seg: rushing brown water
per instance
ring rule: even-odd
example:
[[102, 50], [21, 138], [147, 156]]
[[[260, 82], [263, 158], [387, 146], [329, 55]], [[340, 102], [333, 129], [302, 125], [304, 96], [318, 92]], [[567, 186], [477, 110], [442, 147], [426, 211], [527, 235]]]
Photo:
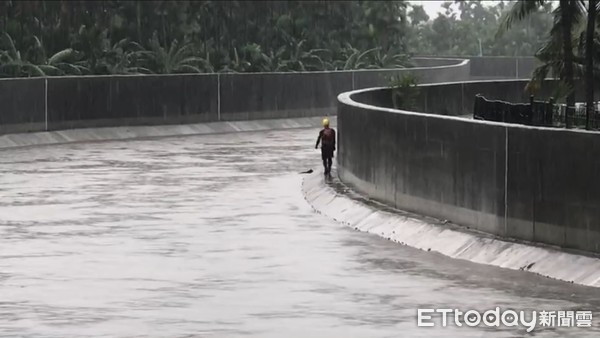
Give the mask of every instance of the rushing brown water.
[[[302, 171], [312, 168], [321, 176], [320, 155], [314, 148], [316, 129], [158, 139], [139, 141], [74, 144], [2, 151], [0, 164], [0, 336], [45, 337], [451, 337], [519, 337], [527, 335], [524, 328], [417, 327], [416, 308], [492, 309], [497, 306], [519, 310], [598, 310], [600, 303], [600, 291], [519, 272], [478, 265], [408, 248], [348, 228], [314, 213], [301, 194]], [[593, 328], [535, 328], [534, 337], [598, 337], [600, 332], [595, 318]]]

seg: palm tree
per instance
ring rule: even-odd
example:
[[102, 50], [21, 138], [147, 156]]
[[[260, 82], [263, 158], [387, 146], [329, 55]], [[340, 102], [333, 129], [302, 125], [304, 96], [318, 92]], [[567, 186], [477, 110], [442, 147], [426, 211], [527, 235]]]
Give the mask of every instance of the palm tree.
[[590, 129], [590, 116], [594, 111], [594, 68], [594, 56], [593, 52], [595, 33], [595, 20], [598, 9], [598, 4], [596, 0], [588, 0], [588, 13], [586, 39], [585, 47], [586, 69], [585, 79], [586, 87], [586, 129]]
[[178, 40], [173, 40], [168, 48], [162, 46], [159, 41], [156, 31], [150, 43], [151, 51], [143, 53], [146, 59], [151, 62], [156, 72], [161, 74], [182, 73], [191, 73], [214, 72], [213, 68], [209, 61], [208, 56], [204, 58], [196, 56], [195, 47], [192, 43], [184, 43], [180, 48]]
[[78, 75], [89, 74], [90, 70], [85, 66], [85, 62], [78, 61], [82, 56], [83, 54], [71, 48], [64, 49], [57, 52], [48, 58], [46, 55], [46, 49], [40, 40], [37, 36], [33, 36], [33, 44], [28, 51], [29, 59], [28, 57], [29, 62], [36, 65], [47, 75]]
[[563, 55], [565, 63], [564, 77], [566, 84], [570, 90], [566, 102], [566, 109], [565, 118], [566, 128], [570, 128], [570, 114], [575, 104], [574, 82], [573, 65], [573, 61], [572, 32], [573, 22], [579, 19], [581, 17], [576, 15], [576, 10], [578, 6], [578, 1], [570, 0], [560, 0], [560, 4], [557, 10], [560, 14], [560, 21], [555, 20], [555, 23], [560, 25], [560, 30], [562, 34], [563, 44]]
[[122, 39], [113, 45], [109, 50], [103, 51], [102, 57], [98, 61], [97, 67], [98, 71], [108, 74], [149, 74], [154, 73], [149, 69], [139, 65], [147, 54], [147, 51], [139, 44], [128, 39]]
[[2, 50], [0, 50], [0, 75], [4, 76], [13, 77], [28, 76], [26, 77], [37, 76], [45, 76], [44, 70], [22, 58], [21, 53], [16, 47], [12, 38], [8, 33], [4, 32], [2, 36]]
[[[572, 38], [573, 27], [582, 21], [584, 11], [581, 0], [560, 0], [557, 8], [553, 11], [554, 17], [554, 25], [550, 33], [550, 37], [547, 43], [536, 55], [544, 64], [534, 71], [530, 85], [533, 89], [535, 86], [534, 82], [544, 81], [543, 80], [551, 69], [553, 73], [559, 74], [561, 80], [567, 88], [566, 103], [567, 108], [565, 119], [567, 129], [570, 125], [570, 113], [575, 104], [574, 87], [574, 72], [573, 65], [574, 59]], [[499, 36], [510, 28], [514, 22], [522, 20], [534, 12], [541, 6], [549, 1], [544, 0], [519, 0], [513, 6], [506, 16], [502, 20], [497, 35]]]
[[261, 56], [263, 60], [262, 65], [260, 71], [269, 72], [278, 72], [283, 71], [286, 66], [287, 65], [283, 62], [285, 50], [285, 47], [281, 46], [275, 53], [272, 49], [268, 54], [266, 53], [262, 53]]
[[25, 76], [29, 77], [34, 76], [63, 75], [67, 74], [72, 75], [81, 75], [89, 72], [89, 69], [80, 63], [73, 61], [78, 58], [81, 54], [71, 48], [64, 49], [47, 58], [45, 50], [37, 36], [33, 36], [34, 43], [25, 54], [29, 57], [23, 57], [17, 49], [11, 36], [5, 32], [2, 38], [2, 43], [5, 49], [0, 51], [0, 73], [7, 76]]
[[407, 54], [400, 53], [392, 48], [386, 52], [384, 52], [380, 49], [377, 49], [372, 58], [370, 62], [372, 64], [367, 68], [380, 68], [387, 69], [404, 68], [409, 65], [408, 58]]
[[[267, 69], [287, 71], [374, 67], [397, 64], [400, 59], [393, 56], [405, 51], [403, 43], [406, 32], [406, 3], [401, 1], [384, 2], [348, 1], [331, 2], [317, 1], [192, 1], [188, 0], [168, 1], [163, 0], [147, 1], [95, 1], [73, 0], [45, 1], [33, 0], [29, 1], [0, 1], [0, 37], [4, 31], [13, 37], [14, 53], [7, 45], [2, 56], [4, 71], [27, 76], [44, 72], [52, 75], [85, 73], [98, 74], [128, 73], [142, 71], [141, 66], [158, 73], [212, 71], [212, 67], [240, 71], [258, 71]], [[134, 39], [144, 48], [133, 48], [130, 43], [120, 43], [126, 38]], [[341, 50], [346, 43], [354, 45], [356, 49]], [[44, 47], [42, 56], [41, 48], [31, 46], [33, 39], [39, 40], [35, 44]], [[378, 46], [382, 51], [362, 53]], [[384, 52], [393, 49], [398, 50], [394, 55]], [[32, 57], [27, 53], [31, 50], [37, 53]], [[40, 66], [33, 69], [29, 64]], [[81, 52], [83, 61], [78, 60]], [[153, 38], [156, 31], [159, 38]]]

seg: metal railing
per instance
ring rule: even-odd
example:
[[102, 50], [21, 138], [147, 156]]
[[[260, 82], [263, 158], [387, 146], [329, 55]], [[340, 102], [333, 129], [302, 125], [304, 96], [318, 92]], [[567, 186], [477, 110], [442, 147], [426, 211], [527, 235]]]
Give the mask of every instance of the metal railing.
[[[476, 95], [474, 103], [473, 118], [475, 119], [500, 122], [522, 124], [527, 125], [563, 128], [567, 127], [566, 104], [556, 104], [552, 98], [548, 101], [536, 101], [532, 95], [529, 103], [513, 103], [497, 100], [489, 100], [480, 95]], [[569, 120], [569, 128], [577, 128], [585, 129], [587, 120], [585, 103], [577, 103], [575, 107], [571, 107], [568, 118]], [[594, 103], [594, 111], [590, 116], [590, 129], [596, 130], [600, 129], [600, 108], [598, 103]]]

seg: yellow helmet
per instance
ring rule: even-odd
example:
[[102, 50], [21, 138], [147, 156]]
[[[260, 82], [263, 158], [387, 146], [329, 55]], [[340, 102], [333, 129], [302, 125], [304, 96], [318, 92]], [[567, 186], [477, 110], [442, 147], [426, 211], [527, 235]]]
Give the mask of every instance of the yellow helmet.
[[324, 118], [322, 122], [323, 126], [329, 126], [329, 120], [326, 118]]

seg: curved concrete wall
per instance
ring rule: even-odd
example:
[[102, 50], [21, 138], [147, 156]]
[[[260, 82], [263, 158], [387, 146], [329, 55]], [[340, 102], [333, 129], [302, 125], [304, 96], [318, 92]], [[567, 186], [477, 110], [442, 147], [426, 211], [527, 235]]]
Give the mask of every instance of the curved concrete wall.
[[411, 72], [427, 83], [453, 80], [465, 80], [469, 78], [469, 61], [462, 59], [423, 58], [418, 61], [429, 66], [394, 70], [376, 70], [286, 73], [197, 74], [189, 75], [86, 76], [0, 80], [0, 130], [1, 134], [21, 132], [55, 130], [84, 127], [194, 123], [201, 122], [321, 116], [336, 113], [336, 95], [342, 92], [364, 87], [387, 85], [387, 78], [393, 74]]
[[[515, 57], [501, 56], [444, 56], [441, 58], [454, 59], [469, 59], [471, 64], [470, 69], [471, 80], [496, 79], [510, 79], [529, 78], [534, 70], [540, 63], [534, 56], [519, 56]], [[420, 56], [412, 58], [414, 60], [435, 58], [431, 56]], [[426, 61], [423, 63], [418, 63], [426, 67]]]
[[500, 79], [515, 78], [529, 78], [532, 72], [540, 63], [533, 57], [522, 57], [486, 56], [484, 57], [469, 57], [471, 64], [471, 74], [473, 79], [489, 79], [496, 78]]
[[[595, 252], [600, 252], [600, 180], [595, 178], [600, 169], [600, 134], [591, 132], [533, 127], [473, 120], [459, 117], [403, 111], [380, 107], [389, 104], [387, 89], [370, 89], [340, 94], [338, 111], [338, 162], [340, 179], [368, 196], [398, 208], [438, 218], [497, 235]], [[467, 92], [476, 92], [488, 88], [487, 97], [519, 101], [524, 81], [486, 82], [471, 82], [449, 85], [445, 94], [443, 85], [423, 86], [424, 96], [442, 99], [447, 107], [468, 107], [473, 98], [457, 94], [457, 85]]]

